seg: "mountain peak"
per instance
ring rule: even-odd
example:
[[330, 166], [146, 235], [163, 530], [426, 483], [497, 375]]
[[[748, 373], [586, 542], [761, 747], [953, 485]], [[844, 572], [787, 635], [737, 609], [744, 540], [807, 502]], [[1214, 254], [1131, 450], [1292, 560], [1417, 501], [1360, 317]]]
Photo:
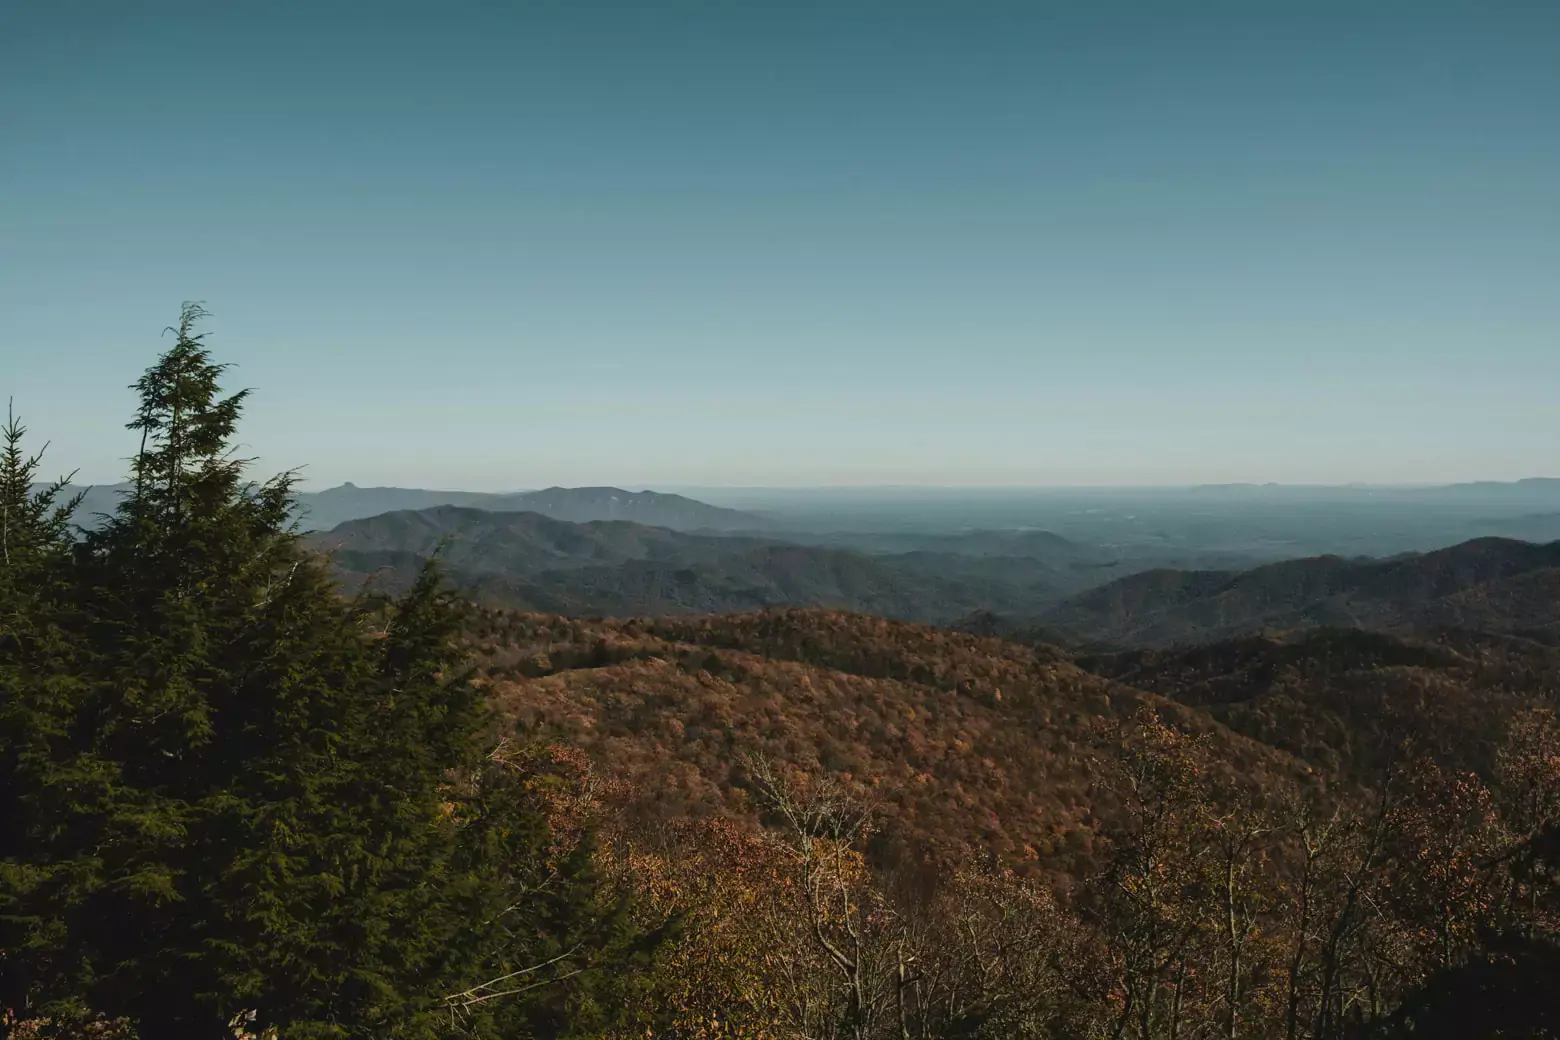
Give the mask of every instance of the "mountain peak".
[[754, 531], [768, 526], [761, 516], [714, 506], [684, 496], [647, 491], [631, 492], [615, 487], [568, 488], [556, 486], [542, 490], [507, 493], [488, 493], [388, 487], [360, 487], [348, 481], [339, 486], [319, 492], [299, 494], [298, 501], [310, 529], [328, 530], [342, 523], [391, 512], [453, 506], [497, 512], [534, 512], [553, 519], [580, 523], [603, 520], [629, 520], [646, 525], [684, 531]]

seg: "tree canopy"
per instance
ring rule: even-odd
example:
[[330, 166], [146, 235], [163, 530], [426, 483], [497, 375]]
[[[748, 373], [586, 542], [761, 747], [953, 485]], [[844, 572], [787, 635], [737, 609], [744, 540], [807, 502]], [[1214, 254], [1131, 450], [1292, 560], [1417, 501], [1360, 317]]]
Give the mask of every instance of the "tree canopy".
[[134, 385], [140, 404], [128, 428], [140, 436], [128, 492], [108, 522], [89, 532], [72, 532], [58, 490], [32, 491], [38, 459], [23, 454], [21, 424], [11, 421], [0, 460], [1, 794], [9, 821], [0, 851], [0, 1001], [15, 1016], [45, 1016], [50, 1022], [123, 1021], [144, 1039], [230, 1037], [236, 1025], [295, 1038], [435, 1036], [454, 1025], [469, 1035], [569, 1035], [628, 1014], [629, 965], [643, 965], [655, 941], [633, 930], [620, 900], [595, 876], [585, 844], [559, 855], [532, 780], [513, 759], [490, 754], [496, 738], [454, 642], [462, 611], [430, 566], [407, 594], [389, 603], [340, 597], [319, 558], [301, 550], [290, 521], [292, 476], [253, 481], [233, 442], [248, 392], [223, 393], [225, 366], [215, 361], [198, 326], [205, 311], [186, 305], [170, 346]]

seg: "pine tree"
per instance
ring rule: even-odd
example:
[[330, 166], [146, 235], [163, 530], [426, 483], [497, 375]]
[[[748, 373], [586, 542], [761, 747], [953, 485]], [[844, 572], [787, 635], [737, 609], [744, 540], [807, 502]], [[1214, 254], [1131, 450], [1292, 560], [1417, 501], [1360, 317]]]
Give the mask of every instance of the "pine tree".
[[[69, 555], [73, 693], [58, 702], [69, 715], [48, 737], [52, 823], [26, 858], [56, 881], [28, 897], [33, 918], [49, 925], [24, 959], [31, 1004], [61, 1019], [85, 1014], [129, 1021], [142, 1039], [230, 1037], [237, 1021], [287, 1038], [432, 1037], [459, 1023], [473, 1035], [562, 1035], [584, 1023], [622, 1017], [624, 985], [640, 977], [656, 942], [630, 928], [624, 908], [605, 895], [587, 853], [552, 863], [545, 813], [487, 751], [485, 710], [454, 646], [463, 608], [442, 589], [431, 566], [378, 627], [374, 605], [337, 596], [324, 561], [304, 551], [292, 526], [291, 475], [253, 484], [230, 448], [248, 391], [222, 396], [222, 375], [196, 328], [205, 312], [186, 305], [171, 346], [135, 385], [141, 404], [129, 428], [141, 435], [130, 490], [116, 513]], [[483, 989], [483, 982], [518, 971], [529, 980], [510, 991]], [[532, 886], [546, 861], [547, 886]]]
[[28, 953], [49, 945], [50, 919], [37, 912], [37, 893], [51, 881], [48, 865], [39, 848], [50, 823], [50, 787], [62, 777], [52, 758], [70, 714], [72, 687], [71, 648], [63, 629], [67, 564], [72, 545], [69, 520], [80, 498], [61, 499], [69, 477], [38, 490], [35, 484], [43, 452], [28, 456], [23, 447], [26, 429], [10, 411], [0, 434], [0, 819], [6, 822], [0, 829], [0, 1016], [26, 1014], [34, 984]]
[[272, 584], [292, 551], [285, 525], [286, 477], [255, 488], [242, 483], [243, 462], [226, 454], [245, 395], [216, 396], [222, 367], [212, 363], [194, 327], [203, 312], [186, 307], [173, 345], [135, 386], [142, 404], [130, 427], [143, 437], [133, 464], [133, 489], [105, 525], [87, 537], [76, 577], [84, 613], [83, 644], [92, 656], [72, 751], [108, 780], [98, 800], [73, 806], [71, 825], [53, 851], [77, 884], [60, 894], [69, 938], [69, 959], [81, 965], [81, 996], [93, 1009], [138, 1020], [164, 1018], [191, 1036], [219, 1035], [231, 967], [204, 947], [222, 937], [222, 923], [212, 900], [210, 871], [223, 869], [221, 843], [234, 841], [234, 795], [221, 774], [224, 757], [233, 751], [235, 682], [226, 660], [264, 620], [260, 591]]
[[511, 1038], [581, 1038], [601, 1036], [612, 1028], [645, 1027], [658, 1023], [654, 997], [656, 957], [679, 934], [679, 921], [668, 921], [648, 932], [636, 926], [627, 894], [613, 893], [597, 874], [594, 842], [588, 830], [576, 842], [560, 845], [548, 822], [547, 792], [570, 784], [550, 769], [546, 755], [502, 753], [502, 749], [483, 763], [452, 807], [461, 822], [460, 868], [468, 877], [482, 879], [459, 933], [446, 945], [471, 961], [448, 974], [479, 980], [445, 994], [445, 1005], [464, 1035]]

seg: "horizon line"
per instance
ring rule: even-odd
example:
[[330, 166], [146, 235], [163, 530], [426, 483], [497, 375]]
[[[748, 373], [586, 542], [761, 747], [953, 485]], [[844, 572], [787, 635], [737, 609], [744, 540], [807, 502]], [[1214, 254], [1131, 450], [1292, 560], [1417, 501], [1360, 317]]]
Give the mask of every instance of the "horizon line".
[[[965, 484], [890, 482], [880, 483], [760, 483], [626, 482], [619, 484], [552, 484], [493, 490], [409, 484], [359, 484], [350, 480], [330, 485], [297, 487], [299, 493], [312, 494], [349, 487], [361, 490], [402, 490], [493, 495], [511, 495], [558, 489], [568, 490], [607, 489], [627, 492], [656, 491], [675, 493], [686, 491], [1134, 491], [1217, 490], [1428, 490], [1481, 485], [1512, 486], [1534, 483], [1560, 482], [1560, 476], [1529, 476], [1509, 479], [1479, 478], [1445, 481], [1355, 481], [1337, 482], [1315, 481], [1245, 481], [1173, 483], [1047, 484], [1043, 483]], [[129, 485], [123, 479], [100, 482], [71, 481], [68, 486], [79, 489], [109, 489]]]

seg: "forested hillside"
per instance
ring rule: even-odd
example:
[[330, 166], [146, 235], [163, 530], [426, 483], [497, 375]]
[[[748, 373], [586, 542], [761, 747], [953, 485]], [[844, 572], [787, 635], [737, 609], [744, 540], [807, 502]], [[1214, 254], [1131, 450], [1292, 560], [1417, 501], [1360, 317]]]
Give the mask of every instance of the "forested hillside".
[[906, 620], [951, 623], [976, 611], [1029, 617], [1095, 585], [1185, 556], [1155, 550], [1109, 551], [1040, 532], [974, 531], [959, 535], [829, 535], [800, 543], [779, 537], [691, 532], [627, 521], [568, 522], [533, 512], [446, 505], [393, 511], [343, 523], [328, 532], [311, 532], [306, 544], [328, 555], [344, 588], [396, 591], [409, 587], [423, 564], [438, 554], [447, 579], [465, 595], [486, 605], [525, 610], [624, 617], [742, 610], [776, 606], [814, 606], [863, 611]]
[[[1318, 630], [1283, 639], [1252, 637], [1179, 650], [1078, 654], [853, 614], [792, 610], [702, 617], [608, 622], [479, 610], [466, 632], [491, 699], [525, 731], [566, 741], [635, 776], [642, 808], [659, 816], [741, 812], [740, 762], [755, 753], [867, 785], [894, 829], [926, 851], [944, 846], [988, 853], [1014, 867], [1055, 843], [1045, 829], [1068, 834], [1069, 813], [1093, 820], [1110, 812], [1093, 785], [1104, 733], [1148, 708], [1203, 741], [1232, 781], [1268, 796], [1323, 778], [1370, 788], [1408, 746], [1451, 769], [1493, 776], [1512, 722], [1560, 697], [1560, 650], [1506, 637], [1449, 632], [1430, 642], [1355, 630]], [[1063, 874], [1074, 867], [1053, 850], [1036, 861]], [[1062, 841], [1085, 842], [1089, 826]], [[1020, 798], [1002, 809], [987, 801]]]
[[1099, 641], [1148, 646], [1197, 641], [1257, 631], [1335, 626], [1421, 632], [1445, 625], [1553, 640], [1560, 629], [1560, 541], [1544, 545], [1487, 537], [1429, 553], [1384, 560], [1320, 557], [1288, 561], [1239, 572], [1155, 570], [1133, 575], [1078, 595], [1039, 614], [1040, 623]]
[[[447, 579], [465, 595], [490, 607], [620, 617], [737, 611], [780, 606], [818, 606], [963, 627], [973, 617], [990, 633], [1078, 645], [1165, 646], [1257, 633], [1338, 627], [1422, 635], [1449, 628], [1502, 633], [1553, 642], [1560, 633], [1560, 547], [1487, 537], [1433, 552], [1382, 560], [1328, 556], [1285, 561], [1244, 570], [1183, 570], [1152, 566], [1153, 557], [1110, 554], [1042, 532], [975, 532], [958, 536], [901, 536], [853, 540], [877, 548], [873, 552], [747, 536], [695, 534], [624, 521], [572, 523], [535, 514], [443, 506], [385, 513], [310, 535], [307, 544], [329, 554], [344, 588], [398, 591], [410, 586], [424, 563], [439, 554]], [[883, 551], [895, 541], [937, 548]]]
[[[857, 615], [786, 611], [609, 623], [481, 611], [467, 625], [486, 691], [518, 734], [581, 747], [613, 781], [605, 824], [692, 906], [713, 899], [706, 946], [672, 959], [707, 983], [711, 957], [750, 972], [816, 970], [807, 999], [876, 1023], [865, 1035], [892, 1035], [903, 1000], [920, 1008], [933, 986], [900, 992], [899, 957], [954, 975], [995, 955], [1003, 969], [978, 986], [964, 978], [936, 998], [970, 1002], [953, 1021], [917, 1011], [913, 1036], [1337, 1037], [1363, 1035], [1482, 1035], [1435, 1003], [1455, 992], [1460, 1012], [1480, 1005], [1462, 971], [1511, 987], [1499, 1002], [1508, 1014], [1549, 1014], [1549, 984], [1519, 982], [1547, 952], [1501, 945], [1500, 934], [1549, 934], [1546, 846], [1560, 806], [1560, 748], [1554, 651], [1521, 639], [1458, 633], [1427, 642], [1353, 630], [1322, 630], [1279, 640], [1256, 637], [1179, 651], [1080, 655]], [[837, 1036], [784, 986], [732, 1004], [728, 978], [708, 1000], [748, 1024], [785, 1021], [801, 1035]], [[864, 907], [862, 921], [774, 902], [766, 884], [839, 885]], [[812, 920], [857, 945], [837, 977], [824, 939], [785, 931]], [[824, 837], [861, 857], [857, 873], [812, 873]], [[738, 855], [755, 888], [723, 879]], [[867, 996], [851, 989], [858, 966]]]
[[[13, 419], [0, 452], [0, 857], [0, 1037], [525, 1039], [810, 1040], [1554, 1037], [1560, 942], [1560, 652], [1545, 642], [1555, 547], [1486, 541], [1392, 562], [1304, 561], [1242, 574], [1160, 572], [1104, 589], [1057, 614], [1148, 643], [1193, 636], [1197, 646], [1064, 647], [977, 613], [958, 631], [835, 609], [761, 609], [606, 620], [469, 602], [482, 582], [666, 571], [742, 560], [788, 595], [800, 595], [798, 552], [847, 594], [868, 556], [755, 541], [708, 539], [626, 522], [584, 524], [447, 507], [384, 516], [355, 528], [350, 548], [392, 578], [343, 593], [325, 557], [291, 529], [295, 503], [287, 477], [254, 482], [233, 452], [247, 395], [230, 393], [188, 306], [171, 345], [136, 385], [131, 481], [108, 522], [79, 530], [60, 486], [37, 487], [39, 462]], [[449, 573], [476, 586], [452, 586], [428, 560], [442, 543]], [[1267, 620], [1285, 631], [1222, 637], [1229, 629]], [[1323, 627], [1345, 603], [1353, 626]]]
[[763, 606], [812, 605], [861, 610], [904, 619], [945, 622], [979, 608], [1020, 612], [1034, 610], [1081, 586], [1087, 580], [1034, 559], [923, 552], [875, 555], [824, 546], [804, 546], [771, 539], [693, 534], [624, 521], [572, 523], [525, 512], [501, 513], [447, 506], [423, 510], [394, 512], [348, 523], [309, 537], [307, 544], [327, 553], [344, 587], [399, 591], [414, 581], [423, 564], [438, 554], [448, 580], [471, 598], [490, 606], [619, 617], [754, 609]]
[[470, 628], [491, 702], [527, 734], [584, 748], [626, 781], [635, 815], [665, 821], [693, 815], [742, 816], [747, 809], [741, 763], [756, 754], [858, 785], [874, 804], [895, 860], [906, 855], [945, 862], [992, 858], [1010, 867], [1076, 874], [1091, 860], [1096, 817], [1109, 809], [1091, 787], [1105, 732], [1150, 705], [1191, 732], [1205, 734], [1232, 776], [1257, 788], [1303, 775], [1290, 758], [1253, 743], [1160, 696], [1104, 680], [1055, 654], [986, 639], [865, 616], [804, 610], [614, 623], [484, 611]]

